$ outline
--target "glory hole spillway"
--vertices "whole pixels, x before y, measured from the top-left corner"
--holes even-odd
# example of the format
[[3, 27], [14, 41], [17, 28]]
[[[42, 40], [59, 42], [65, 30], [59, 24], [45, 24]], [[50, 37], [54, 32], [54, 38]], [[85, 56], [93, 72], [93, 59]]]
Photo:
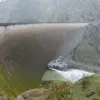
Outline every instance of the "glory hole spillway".
[[11, 87], [18, 89], [19, 89], [22, 91], [26, 90], [27, 89], [33, 88], [38, 86], [44, 73], [45, 73], [48, 62], [49, 62], [54, 59], [58, 56], [62, 56], [66, 55], [73, 50], [82, 38], [84, 31], [85, 27], [89, 24], [85, 23], [78, 23], [62, 24], [64, 23], [58, 24], [54, 23], [52, 24], [35, 24], [19, 25], [1, 26], [0, 29], [0, 62], [6, 69], [10, 77], [8, 79], [9, 84], [11, 84]]

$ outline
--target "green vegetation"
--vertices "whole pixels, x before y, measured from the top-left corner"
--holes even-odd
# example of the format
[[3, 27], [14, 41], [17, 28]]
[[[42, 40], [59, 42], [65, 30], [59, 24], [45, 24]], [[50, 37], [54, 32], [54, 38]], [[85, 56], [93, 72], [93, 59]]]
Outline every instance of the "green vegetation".
[[14, 100], [14, 99], [19, 93], [16, 89], [12, 88], [10, 84], [9, 83], [10, 74], [6, 72], [6, 68], [5, 70], [4, 66], [0, 65], [0, 96], [5, 96], [5, 97], [9, 99], [7, 100]]
[[0, 68], [0, 96], [4, 96], [5, 97], [9, 99], [7, 100], [14, 100], [18, 95], [22, 94], [22, 97], [24, 97], [28, 98], [24, 100], [100, 100], [100, 76], [92, 75], [94, 76], [88, 77], [87, 77], [74, 84], [68, 82], [58, 81], [46, 81], [42, 82], [40, 86], [39, 87], [39, 88], [34, 89], [24, 92], [21, 94], [21, 92], [20, 90], [20, 93], [17, 89], [13, 88], [9, 81], [9, 80], [11, 77], [9, 73], [7, 73], [5, 67], [1, 65]]
[[49, 85], [47, 81], [47, 86], [46, 83], [43, 83], [44, 86], [52, 87], [52, 91], [51, 93], [46, 100], [100, 100], [100, 77], [98, 76], [94, 76], [96, 75], [89, 77], [87, 77], [81, 80], [75, 84], [68, 83], [64, 82], [51, 82]]

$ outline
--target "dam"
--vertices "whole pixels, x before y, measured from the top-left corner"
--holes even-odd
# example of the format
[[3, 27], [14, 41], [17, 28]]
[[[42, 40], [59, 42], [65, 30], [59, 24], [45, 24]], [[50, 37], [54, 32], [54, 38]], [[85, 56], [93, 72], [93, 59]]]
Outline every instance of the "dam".
[[9, 25], [6, 26], [1, 24], [0, 27], [0, 62], [6, 69], [6, 70], [10, 77], [9, 76], [8, 80], [12, 87], [19, 89], [23, 89], [20, 91], [23, 91], [32, 88], [37, 87], [41, 81], [41, 79], [43, 76], [47, 68], [47, 64], [52, 60], [59, 56], [62, 56], [67, 55], [79, 44], [82, 39], [84, 32], [85, 29], [88, 25], [88, 23], [64, 23], [56, 24], [58, 23], [53, 23], [51, 24], [37, 24]]

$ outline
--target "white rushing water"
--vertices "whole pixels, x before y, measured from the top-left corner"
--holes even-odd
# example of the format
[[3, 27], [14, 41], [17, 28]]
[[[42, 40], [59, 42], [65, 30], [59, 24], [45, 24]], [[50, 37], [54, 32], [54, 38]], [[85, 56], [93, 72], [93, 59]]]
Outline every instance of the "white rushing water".
[[65, 81], [68, 81], [73, 83], [77, 82], [83, 78], [85, 77], [94, 75], [96, 73], [92, 73], [91, 71], [91, 73], [86, 71], [74, 69], [71, 69], [67, 71], [62, 71], [55, 69], [51, 69], [55, 71], [65, 79]]
[[59, 57], [55, 60], [51, 61], [48, 65], [49, 69], [50, 69], [56, 72], [66, 80], [64, 81], [69, 81], [73, 83], [77, 82], [83, 78], [85, 77], [94, 75], [96, 73], [90, 72], [89, 72], [82, 70], [72, 68], [72, 67], [71, 65], [69, 69], [68, 66], [67, 62], [69, 61], [64, 61], [66, 60], [62, 57]]

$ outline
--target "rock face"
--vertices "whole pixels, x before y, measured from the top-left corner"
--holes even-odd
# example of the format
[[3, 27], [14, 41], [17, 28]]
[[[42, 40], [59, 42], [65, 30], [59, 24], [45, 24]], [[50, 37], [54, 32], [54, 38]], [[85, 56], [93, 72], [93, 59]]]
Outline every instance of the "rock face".
[[19, 96], [18, 96], [16, 100], [46, 100], [46, 99], [48, 96], [50, 92], [50, 89], [41, 88], [37, 88], [39, 89], [30, 90], [23, 93]]
[[96, 65], [98, 65], [99, 67], [100, 63], [100, 23], [94, 23], [93, 25], [93, 23], [89, 25], [86, 30], [83, 38], [81, 42], [74, 52], [73, 60], [74, 59], [76, 61], [85, 62], [86, 63], [90, 63]]
[[4, 96], [0, 96], [0, 100], [9, 100]]
[[66, 0], [60, 1], [62, 0], [27, 0], [29, 1], [21, 0], [8, 0], [0, 4], [0, 22], [24, 22], [33, 23], [56, 22], [61, 23], [78, 22], [88, 22], [99, 21], [100, 15], [100, 1], [98, 0]]

